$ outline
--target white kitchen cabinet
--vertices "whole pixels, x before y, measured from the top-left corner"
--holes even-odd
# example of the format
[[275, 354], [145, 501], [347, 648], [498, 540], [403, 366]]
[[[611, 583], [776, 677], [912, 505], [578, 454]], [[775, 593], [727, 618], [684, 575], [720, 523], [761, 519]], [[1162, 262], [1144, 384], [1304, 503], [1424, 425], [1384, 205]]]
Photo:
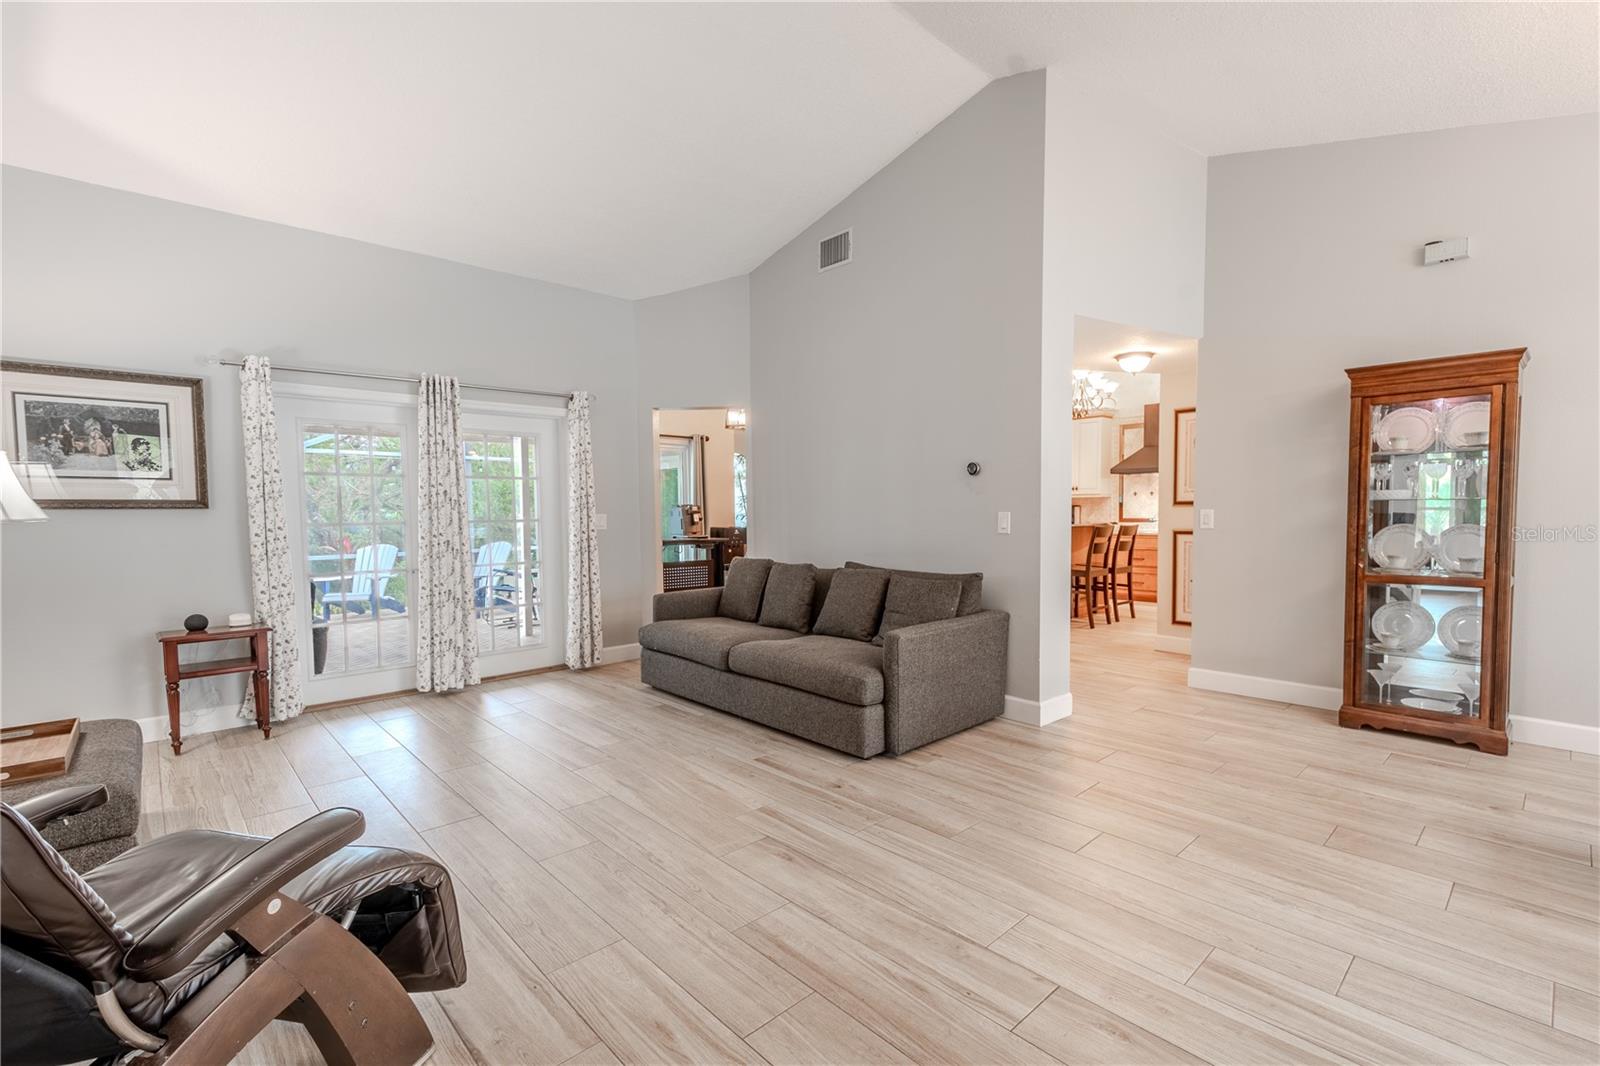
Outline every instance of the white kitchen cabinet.
[[1114, 418], [1090, 418], [1074, 419], [1072, 438], [1072, 495], [1077, 496], [1112, 496], [1117, 491], [1116, 476], [1109, 473], [1109, 468], [1117, 462], [1116, 429]]

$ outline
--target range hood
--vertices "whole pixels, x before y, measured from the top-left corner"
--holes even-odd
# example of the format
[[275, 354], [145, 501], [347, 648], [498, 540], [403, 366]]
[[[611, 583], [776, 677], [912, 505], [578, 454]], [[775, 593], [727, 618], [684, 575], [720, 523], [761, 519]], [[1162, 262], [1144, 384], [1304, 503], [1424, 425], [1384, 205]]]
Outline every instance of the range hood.
[[1110, 468], [1109, 473], [1118, 475], [1158, 473], [1158, 453], [1160, 409], [1158, 404], [1147, 404], [1144, 408], [1143, 446]]

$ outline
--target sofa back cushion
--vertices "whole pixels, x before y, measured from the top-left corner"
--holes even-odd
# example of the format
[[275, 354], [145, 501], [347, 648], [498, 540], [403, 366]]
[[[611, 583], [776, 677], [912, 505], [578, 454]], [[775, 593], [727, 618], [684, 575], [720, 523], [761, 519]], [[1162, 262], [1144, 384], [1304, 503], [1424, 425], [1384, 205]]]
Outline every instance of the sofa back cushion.
[[839, 569], [818, 567], [814, 573], [814, 582], [809, 622], [811, 631], [816, 632], [815, 628], [826, 601], [830, 589], [833, 576], [837, 573]]
[[727, 572], [718, 608], [718, 615], [742, 621], [755, 622], [759, 618], [763, 595], [773, 560], [741, 557], [735, 560]]
[[820, 614], [812, 627], [813, 633], [862, 641], [871, 640], [877, 631], [890, 575], [888, 571], [866, 568], [845, 568], [834, 572]]
[[759, 625], [789, 630], [802, 634], [809, 633], [816, 567], [809, 563], [773, 563], [770, 568], [761, 604]]
[[[890, 569], [891, 574], [902, 575], [913, 578], [936, 579], [946, 578], [960, 581], [961, 592], [957, 615], [963, 616], [977, 612], [981, 607], [983, 576], [982, 572], [954, 574]], [[885, 569], [855, 562], [845, 562], [845, 568], [860, 568]]]
[[962, 582], [954, 576], [932, 577], [917, 577], [897, 572], [891, 575], [888, 585], [882, 621], [873, 643], [881, 643], [886, 634], [900, 628], [956, 617], [962, 594]]

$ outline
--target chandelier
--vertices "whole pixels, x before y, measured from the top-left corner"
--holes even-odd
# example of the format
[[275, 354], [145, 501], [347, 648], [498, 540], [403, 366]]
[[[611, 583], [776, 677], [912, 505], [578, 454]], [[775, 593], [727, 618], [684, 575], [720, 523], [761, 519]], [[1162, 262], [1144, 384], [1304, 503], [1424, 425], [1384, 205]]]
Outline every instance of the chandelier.
[[1102, 372], [1077, 369], [1073, 371], [1072, 417], [1081, 417], [1100, 410], [1115, 409], [1114, 395], [1120, 383], [1105, 376]]

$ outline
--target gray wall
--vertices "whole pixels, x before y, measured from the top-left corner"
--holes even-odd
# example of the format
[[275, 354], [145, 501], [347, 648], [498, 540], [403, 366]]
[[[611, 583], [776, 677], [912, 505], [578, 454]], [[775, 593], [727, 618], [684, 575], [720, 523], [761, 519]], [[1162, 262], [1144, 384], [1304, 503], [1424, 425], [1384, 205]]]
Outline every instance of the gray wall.
[[[1199, 382], [1202, 443], [1197, 450], [1199, 507], [1215, 508], [1216, 530], [1197, 532], [1195, 667], [1336, 688], [1340, 685], [1347, 473], [1347, 367], [1527, 345], [1517, 524], [1523, 527], [1593, 527], [1596, 522], [1600, 339], [1597, 335], [1597, 189], [1600, 183], [1595, 115], [1468, 128], [1216, 158], [1210, 164], [1206, 317]], [[1600, 720], [1595, 666], [1600, 558], [1592, 537], [1524, 543], [1517, 550], [1511, 714], [1593, 726]], [[1419, 266], [1422, 243], [1455, 235], [1471, 238], [1471, 259], [1427, 268]]]
[[[1012, 613], [1009, 693], [1029, 700], [1038, 696], [1040, 426], [1033, 404], [1039, 390], [1044, 79], [1042, 71], [993, 82], [756, 270], [751, 277], [751, 410], [753, 550], [764, 555], [834, 566], [848, 559], [918, 568], [985, 571], [985, 601]], [[817, 271], [817, 241], [848, 226], [854, 228], [854, 262], [824, 273]], [[1013, 535], [996, 535], [996, 512], [1012, 511]], [[969, 459], [984, 465], [979, 478], [964, 473]]]
[[606, 643], [634, 642], [642, 601], [638, 519], [638, 413], [634, 307], [626, 301], [338, 238], [5, 167], [0, 265], [6, 305], [0, 343], [7, 358], [204, 376], [211, 506], [201, 511], [55, 511], [46, 523], [4, 526], [0, 616], [0, 703], [7, 721], [58, 717], [145, 717], [165, 711], [155, 635], [197, 610], [216, 618], [249, 605], [236, 370], [203, 366], [200, 360], [226, 352], [262, 352], [277, 361], [356, 369], [451, 372], [470, 382], [593, 391], [597, 486], [610, 525], [601, 542]]

